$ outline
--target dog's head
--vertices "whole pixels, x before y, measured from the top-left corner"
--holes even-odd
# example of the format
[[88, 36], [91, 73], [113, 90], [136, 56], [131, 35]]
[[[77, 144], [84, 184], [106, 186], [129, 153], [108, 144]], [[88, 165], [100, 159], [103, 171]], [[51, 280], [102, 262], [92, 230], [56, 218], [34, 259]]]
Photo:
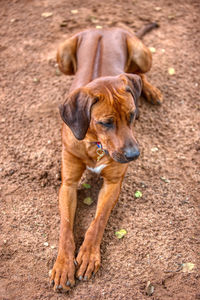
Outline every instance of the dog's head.
[[103, 149], [105, 149], [115, 161], [122, 163], [126, 163], [137, 158], [140, 154], [137, 142], [133, 134], [133, 127], [134, 121], [138, 113], [137, 101], [141, 93], [141, 80], [139, 76], [131, 74], [122, 74], [118, 76], [106, 77], [101, 77], [91, 82], [84, 87], [76, 90], [71, 93], [64, 104], [60, 106], [60, 113], [63, 120], [69, 127], [78, 140], [82, 140], [86, 137], [91, 141], [101, 142]]

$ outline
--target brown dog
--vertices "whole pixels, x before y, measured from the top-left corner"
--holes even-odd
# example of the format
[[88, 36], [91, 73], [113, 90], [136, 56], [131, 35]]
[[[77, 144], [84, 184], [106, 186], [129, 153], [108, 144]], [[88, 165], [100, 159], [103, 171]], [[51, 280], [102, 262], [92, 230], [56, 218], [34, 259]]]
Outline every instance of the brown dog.
[[[70, 289], [74, 284], [75, 264], [78, 265], [76, 276], [81, 280], [88, 280], [94, 272], [95, 274], [100, 266], [100, 246], [105, 227], [112, 209], [116, 203], [120, 192], [121, 184], [127, 168], [127, 163], [137, 158], [140, 154], [137, 142], [133, 134], [133, 126], [137, 113], [137, 100], [142, 92], [148, 101], [155, 103], [162, 103], [162, 96], [160, 91], [149, 83], [143, 74], [150, 70], [152, 61], [151, 53], [137, 37], [122, 29], [112, 29], [88, 30], [77, 34], [68, 39], [59, 47], [57, 57], [60, 70], [67, 75], [76, 74], [66, 101], [60, 108], [60, 113], [64, 122], [62, 130], [62, 183], [59, 194], [59, 204], [61, 219], [60, 235], [58, 256], [51, 274], [51, 283], [57, 291]], [[75, 260], [74, 254], [75, 246], [73, 235], [73, 226], [77, 200], [77, 185], [83, 173], [86, 168], [98, 173], [104, 178], [104, 184], [99, 194], [96, 214], [90, 226], [85, 235], [85, 239]], [[155, 25], [151, 25], [142, 32], [141, 36], [147, 31]]]

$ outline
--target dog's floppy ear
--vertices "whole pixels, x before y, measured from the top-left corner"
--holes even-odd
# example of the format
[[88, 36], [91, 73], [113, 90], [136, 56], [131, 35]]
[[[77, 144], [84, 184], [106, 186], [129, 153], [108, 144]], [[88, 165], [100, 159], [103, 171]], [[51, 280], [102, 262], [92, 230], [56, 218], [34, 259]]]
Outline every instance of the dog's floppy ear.
[[142, 81], [140, 77], [138, 75], [134, 74], [124, 74], [128, 80], [126, 90], [131, 93], [134, 99], [135, 104], [136, 108], [136, 118], [140, 117], [139, 116], [138, 102], [138, 98], [140, 97], [142, 90]]
[[134, 99], [136, 102], [137, 100], [140, 96], [142, 91], [142, 81], [140, 77], [141, 76], [139, 76], [135, 74], [125, 74], [125, 75], [128, 80], [128, 85], [131, 89], [133, 93]]
[[88, 94], [88, 92], [82, 89], [78, 89], [69, 95], [65, 103], [64, 104], [59, 106], [60, 114], [62, 119], [67, 125], [71, 130], [74, 135], [78, 140], [82, 140], [84, 139], [88, 129], [90, 123], [91, 115], [91, 111], [92, 105], [93, 105], [98, 101], [98, 97], [92, 97], [92, 96]]

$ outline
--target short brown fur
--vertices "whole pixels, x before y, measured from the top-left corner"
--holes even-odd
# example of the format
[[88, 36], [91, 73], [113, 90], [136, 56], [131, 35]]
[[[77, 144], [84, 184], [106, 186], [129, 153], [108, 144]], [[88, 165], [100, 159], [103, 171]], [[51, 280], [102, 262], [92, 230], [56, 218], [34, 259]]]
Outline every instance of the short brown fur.
[[[144, 74], [150, 70], [152, 62], [151, 53], [138, 38], [125, 30], [113, 28], [100, 30], [88, 30], [77, 34], [66, 41], [59, 47], [57, 57], [60, 70], [67, 75], [75, 74], [75, 78], [70, 89], [70, 93], [65, 102], [60, 108], [61, 116], [64, 121], [62, 129], [62, 183], [59, 194], [59, 203], [61, 222], [58, 256], [51, 274], [51, 282], [55, 291], [68, 290], [75, 284], [74, 276], [76, 270], [76, 275], [79, 280], [90, 278], [92, 274], [97, 272], [100, 266], [100, 246], [104, 231], [111, 211], [117, 202], [124, 176], [129, 162], [137, 157], [139, 152], [138, 145], [133, 133], [134, 120], [137, 113], [137, 100], [142, 92], [148, 101], [155, 103], [162, 103], [162, 96], [160, 91], [149, 83]], [[94, 168], [105, 165], [101, 172], [104, 182], [99, 194], [96, 214], [90, 226], [85, 235], [84, 241], [75, 260], [74, 254], [75, 246], [73, 235], [73, 226], [77, 200], [76, 190], [79, 181], [86, 167]], [[106, 154], [97, 162], [97, 147], [96, 142], [100, 142]], [[77, 263], [77, 270], [74, 269]]]

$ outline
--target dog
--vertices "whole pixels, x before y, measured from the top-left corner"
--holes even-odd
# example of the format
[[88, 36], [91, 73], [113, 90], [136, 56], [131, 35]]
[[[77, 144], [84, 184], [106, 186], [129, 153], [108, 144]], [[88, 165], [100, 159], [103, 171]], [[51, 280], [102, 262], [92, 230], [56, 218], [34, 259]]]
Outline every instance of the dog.
[[[140, 154], [139, 147], [134, 134], [134, 123], [138, 113], [138, 99], [142, 93], [146, 100], [155, 104], [161, 104], [163, 98], [161, 92], [148, 82], [144, 74], [150, 70], [152, 63], [151, 51], [139, 40], [145, 33], [155, 27], [155, 24], [150, 24], [142, 30], [136, 36], [128, 31], [119, 28], [99, 29], [90, 29], [74, 35], [59, 46], [57, 54], [57, 60], [60, 70], [67, 75], [75, 75], [69, 94], [64, 104], [60, 106], [60, 114], [63, 121], [62, 132], [62, 182], [59, 194], [59, 206], [61, 219], [58, 256], [51, 272], [50, 281], [55, 291], [69, 290], [75, 283], [75, 275], [80, 280], [87, 280], [98, 271], [100, 264], [100, 245], [109, 216], [119, 197], [122, 182], [127, 169], [128, 163], [138, 158]], [[103, 186], [99, 193], [97, 207], [95, 216], [85, 235], [84, 241], [75, 259], [75, 246], [73, 234], [73, 227], [77, 201], [77, 187], [82, 175], [86, 168], [101, 175], [104, 180]]]

